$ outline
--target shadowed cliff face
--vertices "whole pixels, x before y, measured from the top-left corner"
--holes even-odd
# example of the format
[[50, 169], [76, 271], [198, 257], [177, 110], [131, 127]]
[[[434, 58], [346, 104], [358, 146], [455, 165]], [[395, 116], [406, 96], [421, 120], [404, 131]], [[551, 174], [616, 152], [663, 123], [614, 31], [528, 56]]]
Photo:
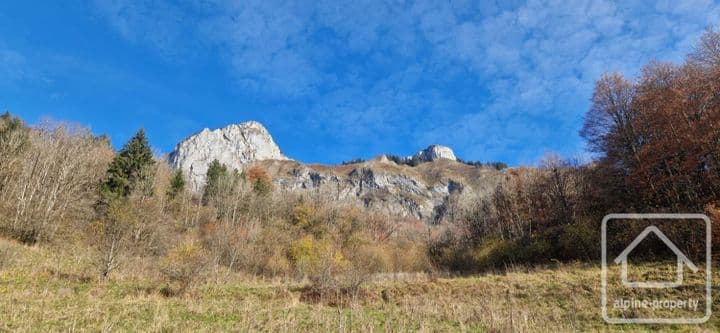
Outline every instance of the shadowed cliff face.
[[170, 156], [170, 162], [173, 168], [183, 170], [193, 190], [202, 191], [208, 166], [215, 159], [232, 169], [243, 170], [253, 166], [261, 166], [272, 177], [275, 190], [320, 195], [328, 200], [360, 207], [371, 211], [395, 216], [420, 219], [429, 223], [436, 223], [465, 206], [490, 194], [501, 180], [503, 172], [490, 168], [470, 166], [458, 162], [451, 148], [433, 145], [408, 158], [423, 162], [415, 166], [399, 165], [382, 156], [370, 161], [340, 166], [308, 165], [291, 160], [283, 155], [265, 128], [257, 122], [249, 122], [212, 131], [205, 130], [182, 141]]

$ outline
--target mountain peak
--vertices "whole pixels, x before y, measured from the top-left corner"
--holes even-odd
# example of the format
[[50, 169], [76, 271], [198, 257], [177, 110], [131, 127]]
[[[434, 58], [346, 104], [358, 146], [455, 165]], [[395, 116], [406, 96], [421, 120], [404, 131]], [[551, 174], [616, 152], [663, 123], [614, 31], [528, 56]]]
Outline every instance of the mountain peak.
[[439, 159], [447, 159], [457, 161], [457, 159], [452, 149], [446, 146], [439, 145], [437, 144], [433, 144], [415, 154], [412, 158], [422, 161], [427, 162], [433, 161]]
[[215, 159], [233, 169], [242, 169], [244, 164], [262, 160], [289, 160], [278, 147], [265, 127], [257, 121], [250, 121], [238, 124], [232, 124], [220, 129], [211, 130], [206, 128], [200, 132], [185, 139], [179, 143], [169, 157], [170, 162], [173, 168], [181, 170], [186, 174], [194, 190], [200, 190], [204, 184], [208, 166]]

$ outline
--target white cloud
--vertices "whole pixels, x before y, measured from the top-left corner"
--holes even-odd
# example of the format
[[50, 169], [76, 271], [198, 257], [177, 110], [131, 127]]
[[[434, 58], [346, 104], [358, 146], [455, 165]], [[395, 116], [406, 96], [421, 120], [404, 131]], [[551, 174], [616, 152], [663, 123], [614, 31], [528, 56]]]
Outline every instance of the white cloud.
[[[447, 50], [445, 57], [463, 60], [481, 76], [499, 82], [491, 85], [492, 99], [486, 108], [461, 117], [457, 123], [429, 131], [423, 136], [428, 140], [447, 139], [447, 133], [452, 133], [453, 139], [467, 154], [481, 158], [498, 150], [515, 152], [521, 161], [530, 162], [543, 153], [535, 143], [542, 142], [550, 149], [562, 149], [568, 153], [582, 145], [566, 141], [559, 144], [555, 140], [566, 136], [575, 136], [584, 108], [572, 108], [580, 105], [586, 107], [594, 81], [603, 71], [620, 70], [629, 75], [635, 74], [643, 64], [654, 58], [677, 61], [688, 51], [706, 25], [712, 24], [703, 13], [716, 11], [719, 6], [708, 1], [699, 1], [693, 5], [677, 7], [657, 5], [660, 10], [654, 12], [646, 5], [634, 8], [623, 7], [617, 8], [611, 1], [562, 2], [550, 1], [530, 1], [519, 8], [473, 22], [463, 22], [456, 26], [454, 34], [456, 49]], [[533, 117], [542, 117], [536, 126], [524, 126], [533, 123]], [[489, 139], [490, 136], [501, 136], [502, 140]]]
[[[387, 139], [382, 136], [392, 131], [408, 134], [415, 142], [441, 141], [456, 147], [471, 158], [485, 159], [515, 153], [518, 161], [530, 161], [542, 155], [545, 148], [572, 152], [582, 146], [575, 137], [594, 83], [602, 72], [616, 70], [632, 75], [647, 61], [654, 58], [679, 61], [706, 26], [717, 23], [720, 6], [708, 0], [679, 3], [675, 1], [641, 2], [531, 0], [502, 7], [490, 2], [421, 0], [410, 3], [398, 1], [345, 1], [325, 0], [300, 3], [263, 0], [235, 1], [195, 1], [188, 10], [159, 1], [135, 1], [97, 0], [112, 26], [128, 40], [149, 43], [161, 49], [171, 48], [189, 35], [200, 38], [219, 51], [244, 88], [282, 98], [311, 100], [306, 124], [314, 125], [320, 116], [335, 137], [363, 137], [375, 143]], [[466, 90], [491, 93], [480, 100], [468, 93], [458, 96], [454, 86], [458, 81], [470, 86]]]
[[177, 58], [181, 48], [188, 48], [185, 44], [193, 30], [193, 18], [186, 13], [179, 7], [167, 1], [139, 0], [126, 1], [122, 0], [94, 0], [97, 11], [101, 16], [105, 17], [108, 23], [124, 38], [130, 41], [149, 45], [159, 52], [161, 56], [168, 58]]

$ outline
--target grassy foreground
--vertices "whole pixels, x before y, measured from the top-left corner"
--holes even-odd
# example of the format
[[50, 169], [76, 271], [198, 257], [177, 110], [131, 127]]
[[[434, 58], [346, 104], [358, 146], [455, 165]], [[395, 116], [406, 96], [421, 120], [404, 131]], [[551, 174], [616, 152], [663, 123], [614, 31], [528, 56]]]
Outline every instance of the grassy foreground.
[[271, 331], [275, 332], [424, 331], [534, 332], [543, 331], [645, 331], [662, 330], [715, 332], [720, 327], [720, 323], [714, 316], [708, 324], [697, 326], [628, 326], [606, 325], [601, 319], [599, 306], [600, 276], [598, 267], [578, 264], [542, 269], [523, 270], [472, 277], [430, 279], [424, 276], [386, 276], [368, 285], [366, 291], [341, 305], [305, 297], [301, 283], [288, 283], [243, 277], [223, 271], [209, 272], [205, 282], [192, 288], [184, 296], [164, 297], [162, 290], [164, 283], [139, 261], [128, 263], [109, 280], [102, 281], [92, 274], [92, 264], [84, 253], [63, 253], [46, 248], [30, 247], [0, 239], [0, 331]]

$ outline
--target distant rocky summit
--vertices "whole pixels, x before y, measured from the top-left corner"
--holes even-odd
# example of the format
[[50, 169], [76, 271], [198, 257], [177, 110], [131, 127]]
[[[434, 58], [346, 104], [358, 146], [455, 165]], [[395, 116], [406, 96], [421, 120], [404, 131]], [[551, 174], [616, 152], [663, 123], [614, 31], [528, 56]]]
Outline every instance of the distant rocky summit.
[[211, 130], [205, 129], [198, 133], [187, 138], [179, 143], [169, 157], [169, 162], [173, 168], [182, 170], [188, 178], [193, 189], [200, 190], [204, 185], [208, 166], [215, 159], [233, 169], [242, 170], [244, 165], [250, 162], [266, 160], [289, 160], [278, 147], [265, 127], [261, 123], [250, 121], [241, 124], [231, 125], [221, 129]]
[[457, 161], [457, 159], [453, 151], [448, 147], [440, 145], [432, 145], [421, 151], [409, 158], [413, 159], [413, 158], [423, 162], [429, 162], [434, 161], [440, 159], [447, 159]]
[[416, 218], [431, 223], [439, 221], [465, 203], [489, 195], [501, 180], [503, 172], [492, 168], [475, 166], [459, 163], [451, 148], [439, 145], [432, 145], [414, 155], [404, 158], [393, 155], [381, 155], [369, 161], [358, 160], [344, 165], [334, 166], [305, 164], [291, 160], [283, 154], [268, 132], [260, 123], [252, 121], [211, 131], [206, 129], [180, 142], [170, 155], [169, 160], [172, 167], [183, 171], [194, 191], [201, 191], [205, 185], [208, 166], [215, 159], [232, 169], [243, 170], [251, 166], [260, 166], [269, 174], [277, 191], [320, 195], [330, 200], [400, 217]]

